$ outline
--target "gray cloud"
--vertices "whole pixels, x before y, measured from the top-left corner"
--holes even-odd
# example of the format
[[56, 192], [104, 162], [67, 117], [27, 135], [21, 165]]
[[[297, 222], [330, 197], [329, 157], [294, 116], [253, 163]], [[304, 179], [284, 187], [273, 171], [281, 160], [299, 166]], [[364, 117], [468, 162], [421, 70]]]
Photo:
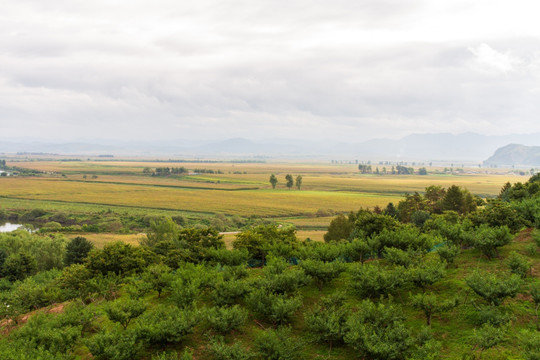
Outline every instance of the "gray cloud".
[[[33, 137], [64, 138], [74, 137], [151, 139], [194, 137], [211, 138], [245, 136], [258, 138], [276, 134], [286, 137], [350, 140], [387, 136], [395, 137], [414, 132], [457, 132], [473, 131], [490, 134], [539, 131], [540, 27], [528, 17], [527, 1], [497, 3], [486, 16], [490, 2], [442, 1], [435, 4], [426, 0], [409, 2], [387, 0], [354, 1], [348, 0], [328, 1], [216, 1], [179, 2], [170, 0], [121, 2], [93, 1], [56, 1], [52, 3], [26, 0], [11, 2], [0, 0], [3, 11], [0, 17], [0, 130], [3, 136], [14, 136], [24, 132]], [[508, 36], [508, 23], [520, 26]]]

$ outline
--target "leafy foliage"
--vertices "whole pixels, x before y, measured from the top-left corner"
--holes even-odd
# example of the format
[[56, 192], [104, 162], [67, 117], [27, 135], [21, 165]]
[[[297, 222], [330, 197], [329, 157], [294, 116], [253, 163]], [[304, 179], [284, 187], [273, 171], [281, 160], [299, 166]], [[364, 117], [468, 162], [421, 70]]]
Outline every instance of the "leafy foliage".
[[497, 306], [501, 305], [505, 298], [510, 297], [514, 297], [518, 292], [521, 281], [520, 277], [516, 275], [507, 276], [502, 278], [497, 277], [495, 274], [489, 273], [481, 273], [476, 271], [466, 279], [467, 285], [478, 295], [490, 304]]

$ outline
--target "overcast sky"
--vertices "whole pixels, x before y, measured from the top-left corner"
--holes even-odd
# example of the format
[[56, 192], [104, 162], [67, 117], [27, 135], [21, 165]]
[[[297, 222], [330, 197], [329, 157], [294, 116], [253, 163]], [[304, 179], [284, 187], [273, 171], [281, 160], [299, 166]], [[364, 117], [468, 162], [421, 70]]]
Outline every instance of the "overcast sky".
[[459, 133], [469, 131], [486, 134], [528, 133], [540, 131], [540, 5], [537, 0], [464, 0], [245, 0], [241, 1], [187, 0], [120, 1], [116, 0], [0, 0], [0, 138], [27, 136], [55, 140], [100, 138], [104, 139], [267, 138], [271, 137], [352, 141], [380, 137], [400, 137], [411, 133], [442, 132]]

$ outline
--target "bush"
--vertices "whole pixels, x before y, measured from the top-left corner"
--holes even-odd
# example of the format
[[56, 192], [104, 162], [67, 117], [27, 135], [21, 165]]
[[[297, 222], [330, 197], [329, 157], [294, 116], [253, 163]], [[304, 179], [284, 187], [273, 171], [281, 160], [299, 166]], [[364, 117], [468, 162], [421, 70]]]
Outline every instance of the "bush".
[[146, 309], [146, 304], [140, 301], [136, 300], [129, 299], [125, 300], [124, 299], [120, 299], [106, 305], [104, 309], [108, 317], [111, 321], [119, 323], [125, 330], [133, 318], [134, 319], [140, 316]]
[[344, 296], [341, 292], [333, 295], [323, 298], [320, 303], [308, 311], [306, 311], [304, 316], [306, 329], [312, 339], [317, 342], [325, 342], [330, 344], [331, 347], [333, 343], [343, 343], [346, 330], [346, 326], [349, 310], [343, 304]]
[[427, 287], [432, 285], [443, 278], [446, 274], [444, 264], [437, 261], [430, 261], [422, 263], [418, 266], [408, 270], [408, 276], [413, 285], [423, 290], [424, 291]]
[[391, 264], [401, 266], [407, 268], [421, 261], [421, 254], [415, 252], [411, 250], [406, 251], [397, 248], [389, 247], [391, 248], [385, 247], [382, 254], [385, 259]]
[[526, 331], [521, 334], [521, 342], [523, 346], [524, 351], [523, 352], [523, 356], [525, 360], [540, 360], [540, 333], [536, 332]]
[[345, 342], [361, 353], [361, 356], [371, 359], [389, 360], [406, 358], [406, 355], [411, 351], [414, 340], [409, 331], [405, 326], [403, 312], [398, 308], [391, 304], [386, 305], [381, 303], [377, 305], [368, 300], [361, 302], [358, 311], [352, 314], [347, 322], [348, 331], [345, 336]]
[[447, 266], [449, 267], [454, 265], [456, 257], [459, 255], [460, 251], [460, 247], [456, 245], [448, 243], [444, 245], [437, 249], [437, 253], [442, 261], [446, 262]]
[[83, 328], [87, 327], [91, 320], [91, 314], [78, 307], [66, 308], [66, 312], [62, 314], [36, 314], [30, 318], [26, 325], [22, 327], [11, 335], [13, 339], [24, 342], [26, 346], [34, 348], [41, 348], [53, 354], [67, 354], [75, 343], [80, 339]]
[[209, 352], [215, 360], [250, 360], [254, 358], [254, 355], [250, 351], [243, 347], [237, 342], [232, 345], [226, 345], [221, 337], [217, 339], [212, 339], [208, 348]]
[[350, 285], [352, 291], [361, 297], [369, 297], [376, 298], [380, 296], [385, 296], [406, 285], [408, 281], [407, 275], [403, 268], [389, 269], [383, 267], [378, 263], [368, 263], [354, 266], [350, 269], [351, 280]]
[[272, 329], [260, 332], [255, 339], [254, 346], [258, 356], [263, 359], [270, 360], [296, 360], [303, 359], [304, 357], [301, 352], [303, 346], [301, 342], [293, 337], [289, 328], [282, 327], [272, 331]]
[[513, 275], [501, 278], [497, 277], [495, 274], [489, 273], [480, 273], [476, 271], [466, 279], [467, 285], [478, 295], [490, 304], [498, 306], [508, 297], [514, 297], [518, 292], [522, 281], [517, 275]]
[[411, 297], [411, 304], [413, 307], [423, 311], [426, 318], [426, 325], [429, 326], [431, 325], [431, 320], [433, 315], [437, 313], [441, 313], [449, 310], [457, 306], [457, 299], [442, 300], [432, 293], [428, 294], [424, 293], [421, 293]]
[[32, 256], [22, 253], [12, 254], [5, 260], [4, 265], [1, 273], [11, 281], [22, 280], [28, 276], [36, 273], [37, 269], [37, 264], [36, 260]]
[[145, 256], [145, 250], [142, 248], [136, 248], [128, 244], [121, 242], [116, 242], [114, 243], [105, 245], [102, 250], [95, 249], [91, 251], [86, 259], [86, 265], [89, 270], [106, 275], [110, 272], [119, 275], [127, 275], [140, 272], [148, 265]]
[[161, 264], [155, 264], [147, 267], [143, 273], [141, 277], [143, 282], [149, 285], [150, 288], [158, 292], [158, 298], [161, 297], [161, 294], [164, 289], [170, 286], [173, 278], [173, 274], [171, 274], [171, 270], [168, 266]]
[[498, 256], [498, 247], [506, 245], [510, 243], [512, 239], [509, 228], [505, 226], [494, 228], [487, 225], [482, 225], [476, 230], [475, 235], [473, 242], [474, 247], [482, 252], [490, 261], [493, 257]]
[[506, 327], [495, 327], [489, 324], [484, 324], [481, 328], [475, 329], [473, 339], [474, 345], [482, 350], [485, 350], [491, 348], [503, 342], [506, 336], [507, 331]]
[[239, 328], [246, 322], [248, 315], [247, 311], [239, 306], [240, 305], [236, 305], [232, 307], [215, 307], [211, 308], [206, 311], [206, 320], [210, 327], [215, 331], [221, 334], [225, 334], [231, 331]]
[[245, 282], [241, 281], [220, 281], [215, 284], [213, 289], [210, 295], [214, 303], [219, 306], [231, 305], [235, 303], [240, 299], [248, 292], [248, 288]]
[[530, 262], [526, 258], [514, 251], [512, 251], [509, 256], [506, 262], [510, 269], [511, 273], [515, 274], [521, 277], [521, 278], [525, 278], [530, 270], [531, 266]]
[[285, 324], [290, 322], [295, 312], [299, 309], [302, 304], [302, 299], [299, 295], [291, 297], [285, 295], [268, 292], [263, 289], [257, 289], [250, 294], [246, 300], [246, 302], [251, 309], [256, 313], [275, 324]]
[[345, 269], [345, 264], [341, 261], [328, 262], [324, 262], [319, 260], [311, 260], [310, 259], [301, 261], [299, 265], [305, 272], [309, 276], [315, 280], [320, 291], [322, 291], [323, 286], [339, 276]]
[[138, 343], [135, 333], [131, 331], [127, 331], [113, 330], [114, 331], [102, 332], [97, 334], [85, 342], [90, 352], [96, 359], [103, 360], [131, 360], [137, 358], [141, 350], [141, 344]]
[[222, 248], [211, 248], [207, 250], [205, 258], [211, 264], [218, 264], [230, 266], [238, 266], [247, 264], [249, 253], [247, 249], [230, 250]]
[[188, 335], [192, 333], [197, 321], [194, 313], [187, 310], [180, 310], [175, 307], [171, 307], [163, 305], [159, 305], [154, 309], [145, 313], [137, 320], [136, 327], [136, 331], [138, 338], [149, 344], [156, 345], [164, 345], [170, 343], [179, 343]]

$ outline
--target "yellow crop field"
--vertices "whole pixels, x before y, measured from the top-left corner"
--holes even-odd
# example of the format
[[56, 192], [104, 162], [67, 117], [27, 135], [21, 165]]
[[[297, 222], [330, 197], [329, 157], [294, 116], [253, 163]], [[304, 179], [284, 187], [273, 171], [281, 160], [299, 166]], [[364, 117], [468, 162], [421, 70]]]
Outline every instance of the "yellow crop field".
[[88, 182], [73, 182], [56, 179], [26, 178], [8, 178], [0, 180], [0, 196], [11, 198], [45, 200], [94, 204], [130, 206], [134, 207], [179, 210], [249, 216], [254, 214], [272, 217], [314, 213], [321, 208], [330, 208], [336, 211], [346, 211], [363, 207], [384, 206], [389, 202], [397, 202], [402, 197], [395, 195], [382, 195], [363, 193], [308, 191], [282, 190], [255, 190], [235, 191], [163, 188], [133, 185], [104, 184]]
[[144, 234], [122, 234], [100, 233], [90, 233], [86, 234], [73, 234], [69, 235], [69, 238], [73, 238], [79, 236], [85, 237], [88, 240], [93, 243], [96, 248], [103, 248], [107, 244], [120, 241], [134, 246], [138, 246], [140, 240], [147, 236]]
[[[0, 177], [0, 197], [10, 201], [33, 202], [52, 206], [51, 202], [81, 206], [115, 206], [152, 211], [172, 211], [197, 214], [218, 214], [280, 218], [282, 223], [289, 223], [305, 229], [319, 229], [327, 226], [331, 218], [314, 218], [316, 211], [330, 209], [336, 212], [356, 211], [361, 207], [385, 206], [389, 202], [398, 203], [405, 193], [422, 192], [428, 185], [437, 185], [445, 187], [456, 184], [482, 196], [496, 196], [505, 182], [526, 181], [527, 177], [509, 174], [477, 173], [453, 175], [402, 176], [390, 175], [360, 175], [355, 164], [301, 163], [286, 162], [274, 163], [192, 163], [125, 161], [16, 161], [8, 164], [46, 172], [35, 177]], [[192, 172], [186, 176], [156, 177], [142, 175], [144, 167], [176, 167], [184, 166]], [[294, 187], [289, 191], [285, 186], [286, 173], [303, 176], [301, 191]], [[221, 174], [192, 174], [196, 168], [219, 170]], [[279, 182], [274, 191], [268, 181], [270, 174], [276, 174]]]

